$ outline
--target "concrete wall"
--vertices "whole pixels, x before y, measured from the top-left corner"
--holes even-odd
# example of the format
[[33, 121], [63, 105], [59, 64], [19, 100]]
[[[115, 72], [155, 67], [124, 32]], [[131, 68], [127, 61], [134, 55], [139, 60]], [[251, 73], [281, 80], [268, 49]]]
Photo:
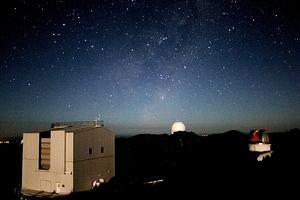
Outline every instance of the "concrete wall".
[[[74, 154], [74, 191], [82, 191], [91, 189], [92, 182], [101, 178], [108, 182], [115, 174], [115, 136], [113, 132], [103, 127], [99, 127], [81, 131], [74, 134], [74, 147], [75, 145]], [[101, 152], [101, 147], [105, 148], [102, 154]], [[89, 154], [89, 148], [91, 148], [91, 154]]]
[[56, 131], [51, 131], [51, 145], [50, 163], [51, 171], [57, 173], [64, 173], [65, 163], [65, 134], [64, 130], [54, 130]]
[[[73, 138], [72, 133], [70, 133], [66, 134], [64, 130], [55, 130], [51, 131], [51, 147], [50, 164], [50, 168], [52, 176], [52, 190], [54, 190], [58, 193], [69, 193], [73, 191], [73, 175], [72, 170], [73, 172], [72, 162], [69, 161], [73, 159], [71, 159], [73, 154]], [[66, 162], [67, 158], [68, 156], [68, 162]]]
[[39, 134], [37, 133], [24, 133], [23, 136], [23, 147], [22, 178], [22, 188], [32, 189], [39, 188], [40, 186], [39, 174], [35, 172], [38, 170], [39, 148]]
[[[55, 187], [53, 187], [53, 175], [50, 167], [50, 170], [43, 170], [39, 169], [39, 142], [40, 138], [39, 133], [24, 133], [23, 136], [23, 157], [22, 180], [22, 189], [36, 190], [39, 191], [53, 192], [55, 189]], [[51, 143], [52, 145], [52, 140]], [[52, 153], [51, 151], [50, 154]], [[51, 168], [51, 163], [50, 166]]]

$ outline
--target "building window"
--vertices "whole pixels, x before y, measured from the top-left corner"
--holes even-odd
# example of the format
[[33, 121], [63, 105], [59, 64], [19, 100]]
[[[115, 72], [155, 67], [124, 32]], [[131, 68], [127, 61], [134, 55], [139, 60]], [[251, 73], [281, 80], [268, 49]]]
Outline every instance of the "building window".
[[101, 147], [101, 153], [104, 153], [104, 147]]
[[92, 148], [89, 148], [89, 154], [92, 154]]

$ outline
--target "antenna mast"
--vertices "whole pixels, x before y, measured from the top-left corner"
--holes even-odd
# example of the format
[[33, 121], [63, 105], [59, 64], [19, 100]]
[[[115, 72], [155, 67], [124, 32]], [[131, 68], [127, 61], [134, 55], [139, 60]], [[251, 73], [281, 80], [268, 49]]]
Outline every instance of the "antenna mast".
[[95, 127], [101, 127], [101, 121], [100, 114], [98, 114], [98, 118], [97, 116], [95, 122]]

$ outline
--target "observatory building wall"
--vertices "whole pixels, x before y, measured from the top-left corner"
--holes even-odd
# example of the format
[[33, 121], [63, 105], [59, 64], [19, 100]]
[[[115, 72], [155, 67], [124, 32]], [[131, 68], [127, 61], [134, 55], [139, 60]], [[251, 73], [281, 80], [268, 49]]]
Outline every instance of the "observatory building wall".
[[82, 191], [90, 189], [92, 186], [92, 182], [96, 180], [102, 179], [106, 182], [110, 180], [115, 174], [115, 140], [115, 135], [109, 130], [103, 127], [95, 128], [81, 131], [74, 133], [74, 144], [76, 147], [74, 153], [74, 191]]
[[[48, 131], [33, 133], [24, 133], [23, 135], [22, 192], [24, 194], [28, 191], [42, 191], [52, 193], [66, 194], [73, 192], [90, 190], [94, 183], [107, 182], [115, 175], [115, 134], [102, 126], [88, 124], [81, 126], [62, 126], [54, 128]], [[76, 123], [76, 125], [81, 123]]]

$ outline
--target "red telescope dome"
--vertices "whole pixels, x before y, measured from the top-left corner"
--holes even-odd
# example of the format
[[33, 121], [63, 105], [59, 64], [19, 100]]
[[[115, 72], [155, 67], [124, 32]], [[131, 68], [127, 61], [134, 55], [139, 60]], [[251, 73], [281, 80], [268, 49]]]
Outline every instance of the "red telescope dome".
[[252, 130], [250, 133], [250, 142], [253, 144], [261, 143], [265, 143], [265, 144], [269, 143], [269, 139], [268, 134], [264, 131], [266, 130], [262, 129], [260, 130]]

